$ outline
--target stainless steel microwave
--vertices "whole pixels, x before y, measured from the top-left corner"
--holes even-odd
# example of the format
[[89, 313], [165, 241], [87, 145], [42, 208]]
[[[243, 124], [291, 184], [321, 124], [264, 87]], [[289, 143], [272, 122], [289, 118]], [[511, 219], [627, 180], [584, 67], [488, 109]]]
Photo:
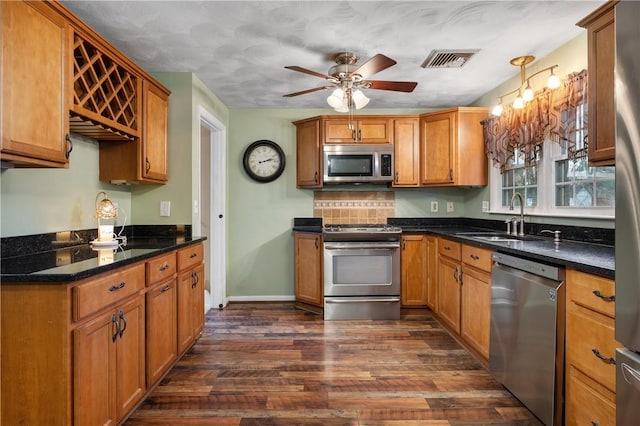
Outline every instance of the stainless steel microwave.
[[393, 146], [389, 144], [341, 144], [337, 145], [324, 145], [323, 150], [323, 182], [327, 184], [352, 183], [384, 183], [393, 181], [394, 164], [393, 159]]

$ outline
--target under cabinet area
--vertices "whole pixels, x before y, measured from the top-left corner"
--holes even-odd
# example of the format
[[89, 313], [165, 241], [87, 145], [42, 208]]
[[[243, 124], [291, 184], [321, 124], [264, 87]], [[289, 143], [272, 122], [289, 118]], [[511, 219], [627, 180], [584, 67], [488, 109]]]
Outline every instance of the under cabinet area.
[[566, 327], [566, 373], [565, 424], [569, 426], [586, 424], [615, 425], [615, 414], [616, 368], [615, 363], [616, 349], [623, 346], [615, 340], [615, 284], [612, 280], [567, 268], [566, 277], [567, 292]]
[[[204, 285], [203, 244], [198, 242], [76, 281], [52, 282], [2, 282], [0, 289], [2, 346], [11, 350], [3, 351], [1, 361], [1, 408], [3, 424], [69, 425], [117, 424], [123, 421], [154, 385], [158, 382], [200, 335], [204, 325]], [[185, 294], [178, 286], [188, 282]], [[187, 338], [177, 330], [186, 330]]]

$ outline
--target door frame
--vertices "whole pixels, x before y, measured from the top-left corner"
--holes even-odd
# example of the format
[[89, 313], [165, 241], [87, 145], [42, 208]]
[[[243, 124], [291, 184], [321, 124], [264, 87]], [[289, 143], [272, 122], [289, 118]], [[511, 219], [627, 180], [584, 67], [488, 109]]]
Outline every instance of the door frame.
[[[224, 308], [228, 302], [226, 294], [226, 160], [226, 149], [227, 131], [225, 125], [201, 105], [199, 109], [197, 160], [192, 162], [199, 172], [193, 174], [193, 186], [198, 189], [193, 192], [193, 223], [195, 236], [202, 231], [201, 209], [197, 207], [201, 196], [201, 191], [211, 189], [211, 193], [209, 211], [211, 216], [205, 219], [209, 221], [210, 235], [205, 236], [209, 239], [209, 258], [204, 261], [210, 277], [211, 307]], [[202, 140], [200, 130], [201, 126], [210, 129], [210, 157], [208, 162], [210, 169], [210, 181], [205, 183], [201, 182], [200, 158]]]

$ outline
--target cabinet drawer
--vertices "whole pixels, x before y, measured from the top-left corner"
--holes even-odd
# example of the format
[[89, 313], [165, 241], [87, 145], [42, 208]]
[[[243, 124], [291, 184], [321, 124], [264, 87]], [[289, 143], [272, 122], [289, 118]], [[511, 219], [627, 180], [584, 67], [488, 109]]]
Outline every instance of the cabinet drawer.
[[175, 274], [177, 272], [176, 263], [176, 254], [175, 251], [170, 253], [153, 258], [146, 262], [147, 285], [151, 285], [168, 278]]
[[179, 272], [190, 268], [202, 262], [203, 260], [203, 244], [200, 243], [198, 244], [191, 245], [182, 249], [178, 250], [178, 266]]
[[615, 295], [615, 288], [614, 281], [612, 280], [584, 273], [569, 269], [567, 270], [568, 296], [568, 300], [608, 316], [614, 319], [615, 313], [615, 302], [606, 297]]
[[475, 267], [479, 269], [487, 272], [491, 272], [492, 260], [492, 251], [472, 246], [466, 245], [462, 245], [461, 251], [462, 255], [461, 260], [468, 265]]
[[615, 358], [616, 348], [622, 346], [615, 340], [614, 329], [614, 319], [595, 313], [571, 303], [567, 319], [567, 334], [566, 338], [567, 350], [567, 363], [577, 368], [613, 392], [615, 392], [615, 364], [610, 363], [598, 357], [598, 353], [603, 358]]
[[568, 372], [567, 385], [566, 416], [566, 426], [592, 425], [596, 424], [600, 426], [615, 426], [616, 410], [614, 399], [614, 394], [605, 392], [601, 393], [589, 385], [580, 372], [570, 367]]
[[461, 256], [461, 244], [459, 243], [444, 239], [439, 239], [438, 250], [439, 254], [456, 260], [460, 260]]
[[74, 287], [72, 291], [73, 303], [73, 319], [78, 320], [131, 295], [143, 289], [145, 284], [145, 277], [144, 264], [140, 263], [133, 266], [105, 274]]

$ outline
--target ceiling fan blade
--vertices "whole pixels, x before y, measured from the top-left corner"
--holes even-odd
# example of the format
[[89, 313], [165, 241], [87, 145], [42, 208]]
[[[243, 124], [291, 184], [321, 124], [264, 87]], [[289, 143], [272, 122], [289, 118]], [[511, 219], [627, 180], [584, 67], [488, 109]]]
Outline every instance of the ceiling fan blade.
[[324, 74], [298, 66], [285, 66], [284, 68], [300, 72], [318, 77], [329, 80], [329, 79], [333, 78], [328, 75]]
[[371, 58], [351, 73], [354, 74], [359, 74], [364, 79], [373, 74], [377, 73], [390, 67], [396, 64], [396, 61], [381, 54], [377, 54]]
[[371, 89], [382, 90], [394, 91], [405, 92], [412, 92], [418, 84], [417, 82], [388, 81], [372, 80], [368, 80], [364, 82], [367, 88]]
[[303, 91], [296, 92], [283, 95], [283, 97], [294, 97], [300, 95], [322, 90], [327, 89], [333, 87], [335, 87], [331, 85], [326, 85], [328, 86], [323, 86], [305, 90]]

